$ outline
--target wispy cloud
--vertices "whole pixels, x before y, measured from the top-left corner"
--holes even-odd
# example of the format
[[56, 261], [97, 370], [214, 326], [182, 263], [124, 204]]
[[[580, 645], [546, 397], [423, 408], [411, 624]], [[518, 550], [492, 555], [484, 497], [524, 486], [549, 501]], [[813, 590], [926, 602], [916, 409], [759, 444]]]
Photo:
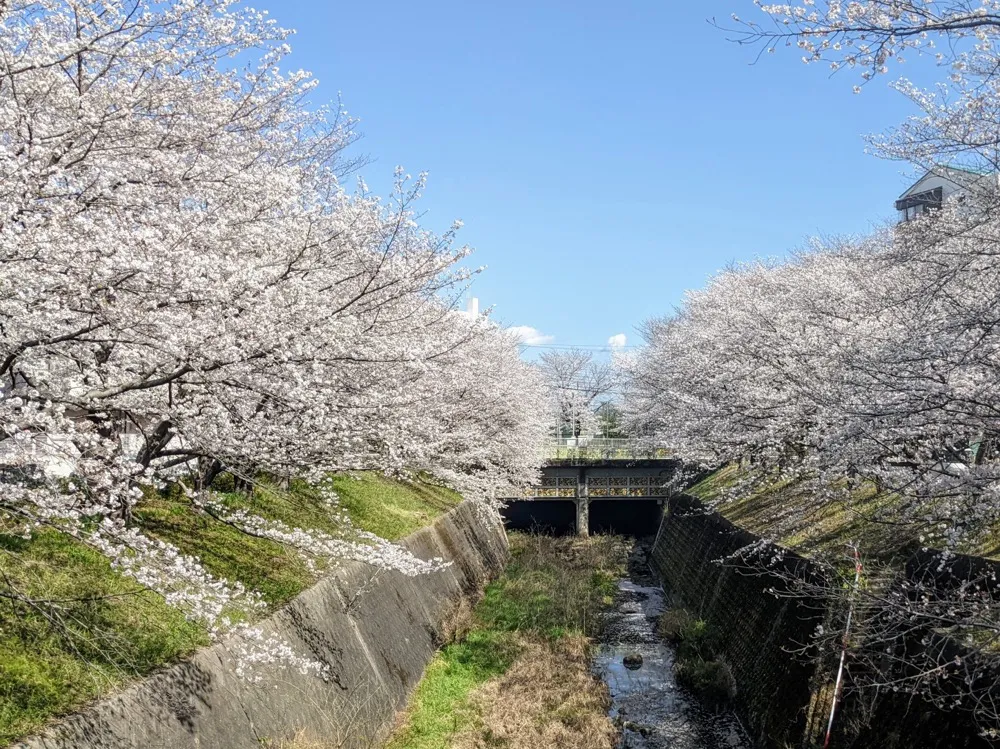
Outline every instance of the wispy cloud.
[[530, 346], [548, 344], [555, 340], [555, 336], [544, 334], [530, 326], [514, 326], [508, 329], [508, 330], [517, 337], [522, 344]]
[[627, 336], [623, 332], [610, 337], [607, 342], [612, 349], [620, 349], [625, 347], [627, 343]]

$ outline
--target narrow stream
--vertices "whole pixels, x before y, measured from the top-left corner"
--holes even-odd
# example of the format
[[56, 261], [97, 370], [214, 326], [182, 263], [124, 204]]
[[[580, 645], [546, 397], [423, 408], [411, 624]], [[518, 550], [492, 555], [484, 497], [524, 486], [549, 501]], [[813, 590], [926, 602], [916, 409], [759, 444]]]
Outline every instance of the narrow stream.
[[[674, 675], [674, 654], [671, 647], [660, 640], [656, 630], [657, 618], [666, 610], [665, 595], [647, 561], [649, 542], [638, 541], [630, 557], [627, 577], [620, 580], [614, 610], [610, 611], [593, 666], [596, 673], [608, 684], [612, 699], [610, 715], [623, 728], [619, 749], [750, 749], [751, 745], [733, 713], [710, 711], [699, 705], [696, 697], [677, 685]], [[642, 656], [642, 665], [634, 670], [626, 667], [622, 660], [633, 653]]]

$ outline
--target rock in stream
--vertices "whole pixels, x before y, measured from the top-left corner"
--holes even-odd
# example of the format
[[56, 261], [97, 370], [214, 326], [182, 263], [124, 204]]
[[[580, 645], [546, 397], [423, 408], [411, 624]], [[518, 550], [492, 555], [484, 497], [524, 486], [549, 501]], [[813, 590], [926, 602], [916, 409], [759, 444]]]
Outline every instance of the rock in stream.
[[622, 731], [620, 749], [750, 749], [739, 722], [731, 712], [712, 712], [699, 705], [695, 697], [677, 685], [674, 675], [674, 654], [671, 646], [662, 642], [656, 632], [656, 620], [666, 609], [664, 592], [646, 564], [647, 543], [638, 542], [631, 556], [628, 575], [620, 581], [614, 609], [609, 613], [595, 658], [594, 671], [608, 684], [612, 699], [610, 714]]

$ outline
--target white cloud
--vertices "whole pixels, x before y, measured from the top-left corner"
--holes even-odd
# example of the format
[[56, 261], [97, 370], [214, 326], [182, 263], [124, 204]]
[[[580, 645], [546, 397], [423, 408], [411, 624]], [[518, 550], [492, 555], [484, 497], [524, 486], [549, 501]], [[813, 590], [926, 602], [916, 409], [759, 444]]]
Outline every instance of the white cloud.
[[620, 349], [625, 347], [627, 343], [627, 336], [623, 332], [610, 337], [607, 342], [610, 347], [614, 349]]
[[532, 327], [528, 326], [513, 326], [507, 330], [517, 337], [522, 344], [527, 345], [540, 345], [550, 343], [556, 340], [554, 336], [544, 334]]

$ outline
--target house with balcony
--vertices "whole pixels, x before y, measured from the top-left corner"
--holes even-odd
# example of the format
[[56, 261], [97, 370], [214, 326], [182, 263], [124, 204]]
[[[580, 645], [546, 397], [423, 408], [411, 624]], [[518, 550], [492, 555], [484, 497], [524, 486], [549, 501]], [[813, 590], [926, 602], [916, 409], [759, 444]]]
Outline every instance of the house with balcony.
[[961, 201], [967, 196], [978, 191], [996, 191], [998, 186], [998, 174], [952, 166], [938, 166], [928, 170], [895, 201], [895, 205], [900, 223], [912, 220], [929, 211], [941, 208], [947, 201], [956, 200]]

